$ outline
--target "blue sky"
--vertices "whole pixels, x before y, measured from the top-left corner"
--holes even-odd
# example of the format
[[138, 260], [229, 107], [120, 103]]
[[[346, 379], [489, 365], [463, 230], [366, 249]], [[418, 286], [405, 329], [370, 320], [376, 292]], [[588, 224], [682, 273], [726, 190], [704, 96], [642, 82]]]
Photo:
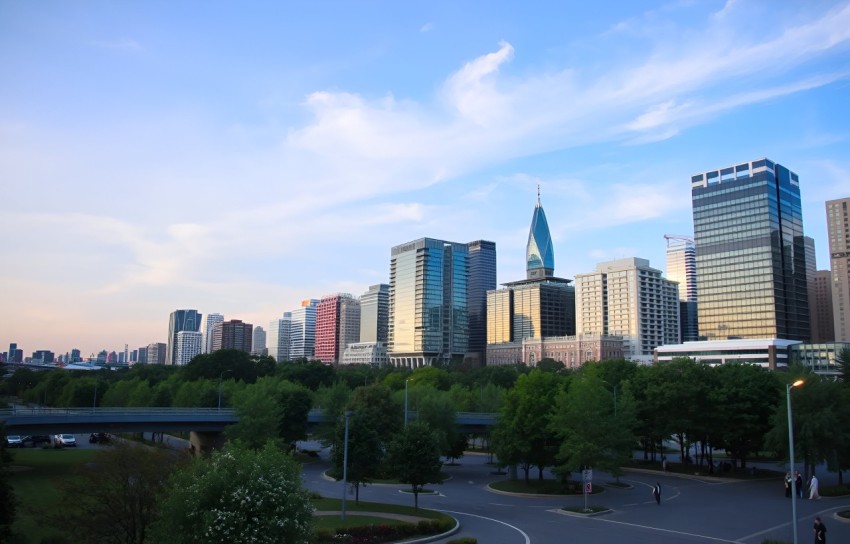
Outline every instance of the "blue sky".
[[390, 247], [424, 236], [463, 242], [484, 238], [497, 242], [499, 283], [524, 277], [524, 251], [538, 183], [554, 240], [556, 275], [572, 278], [606, 259], [637, 256], [664, 270], [665, 234], [692, 234], [690, 175], [766, 156], [800, 174], [806, 233], [816, 239], [819, 269], [829, 268], [823, 201], [850, 195], [850, 3], [825, 1], [511, 2], [93, 2], [8, 1], [0, 3], [0, 247], [5, 265], [0, 270], [0, 346], [16, 341], [28, 356], [36, 349], [118, 350], [166, 340], [169, 312], [182, 307], [264, 325], [303, 300], [341, 291], [361, 295], [369, 285], [388, 281]]

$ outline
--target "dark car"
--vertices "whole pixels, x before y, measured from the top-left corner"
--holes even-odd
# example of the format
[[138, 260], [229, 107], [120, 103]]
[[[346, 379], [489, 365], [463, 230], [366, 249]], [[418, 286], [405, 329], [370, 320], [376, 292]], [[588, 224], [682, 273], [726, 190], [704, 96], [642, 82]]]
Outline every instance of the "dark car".
[[110, 442], [110, 436], [106, 433], [92, 433], [89, 437], [89, 443], [98, 444], [106, 444]]
[[33, 448], [41, 444], [52, 444], [52, 438], [48, 435], [33, 435], [24, 437], [22, 441], [23, 445], [30, 444]]

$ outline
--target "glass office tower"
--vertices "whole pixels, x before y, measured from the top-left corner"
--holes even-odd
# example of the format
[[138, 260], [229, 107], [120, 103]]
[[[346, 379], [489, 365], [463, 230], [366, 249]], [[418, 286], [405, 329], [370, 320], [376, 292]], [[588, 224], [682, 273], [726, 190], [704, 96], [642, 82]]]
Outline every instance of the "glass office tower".
[[388, 344], [391, 365], [412, 368], [461, 360], [468, 349], [468, 310], [467, 306], [468, 258], [468, 245], [427, 238], [422, 238], [409, 243], [393, 247], [391, 251]]
[[167, 349], [164, 361], [166, 365], [172, 365], [177, 363], [177, 333], [181, 331], [199, 332], [201, 324], [202, 314], [193, 309], [180, 309], [170, 313]]
[[668, 280], [678, 282], [678, 289], [680, 304], [680, 334], [682, 342], [694, 341], [698, 340], [697, 292], [696, 281], [696, 250], [694, 241], [687, 236], [664, 235], [667, 240], [666, 267], [666, 276]]
[[496, 288], [497, 284], [496, 271], [497, 262], [496, 257], [496, 244], [490, 241], [479, 240], [468, 243], [469, 253], [468, 296], [469, 354], [477, 358], [479, 364], [484, 362], [487, 340], [487, 292]]
[[805, 250], [799, 180], [797, 174], [765, 158], [691, 176], [697, 266], [698, 316], [700, 336], [710, 340], [722, 338], [778, 338], [807, 341], [810, 335]]

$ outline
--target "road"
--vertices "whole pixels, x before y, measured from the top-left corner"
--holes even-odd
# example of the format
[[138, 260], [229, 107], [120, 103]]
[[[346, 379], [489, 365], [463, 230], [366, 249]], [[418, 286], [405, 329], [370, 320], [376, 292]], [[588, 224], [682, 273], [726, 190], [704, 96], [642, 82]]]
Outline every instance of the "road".
[[[620, 480], [631, 485], [629, 489], [607, 487], [588, 502], [608, 506], [613, 512], [593, 517], [578, 517], [557, 512], [564, 505], [583, 505], [583, 497], [525, 497], [497, 494], [486, 489], [486, 483], [505, 477], [491, 475], [492, 467], [486, 465], [486, 456], [469, 455], [460, 459], [461, 465], [444, 467], [451, 479], [435, 488], [439, 495], [420, 495], [420, 507], [446, 511], [461, 521], [460, 533], [438, 542], [443, 543], [460, 536], [472, 536], [487, 544], [540, 544], [573, 542], [606, 544], [639, 543], [665, 544], [696, 543], [721, 543], [760, 544], [764, 539], [792, 540], [790, 499], [785, 498], [782, 480], [721, 481], [689, 478], [660, 473], [630, 472]], [[850, 524], [833, 519], [834, 511], [850, 509], [850, 497], [837, 499], [797, 500], [799, 543], [811, 542], [813, 518], [819, 514], [827, 526], [829, 542], [850, 542]], [[305, 466], [303, 474], [305, 486], [326, 496], [341, 497], [342, 483], [324, 480], [322, 473], [330, 466], [323, 460]], [[402, 486], [371, 485], [361, 489], [361, 500], [413, 505], [413, 496], [399, 492]], [[662, 503], [657, 505], [651, 495], [651, 487], [657, 482], [662, 486]], [[614, 479], [606, 475], [594, 474], [596, 486]], [[353, 496], [349, 495], [349, 508], [355, 509]]]

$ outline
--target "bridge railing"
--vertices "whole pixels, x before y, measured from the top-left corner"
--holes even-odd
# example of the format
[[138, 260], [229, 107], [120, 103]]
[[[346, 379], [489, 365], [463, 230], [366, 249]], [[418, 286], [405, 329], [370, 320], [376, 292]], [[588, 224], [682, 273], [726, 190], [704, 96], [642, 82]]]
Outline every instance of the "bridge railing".
[[161, 407], [72, 407], [62, 408], [40, 407], [16, 407], [0, 409], [0, 420], [9, 417], [61, 415], [97, 414], [106, 416], [147, 414], [154, 415], [231, 415], [236, 412], [233, 408], [183, 408]]

